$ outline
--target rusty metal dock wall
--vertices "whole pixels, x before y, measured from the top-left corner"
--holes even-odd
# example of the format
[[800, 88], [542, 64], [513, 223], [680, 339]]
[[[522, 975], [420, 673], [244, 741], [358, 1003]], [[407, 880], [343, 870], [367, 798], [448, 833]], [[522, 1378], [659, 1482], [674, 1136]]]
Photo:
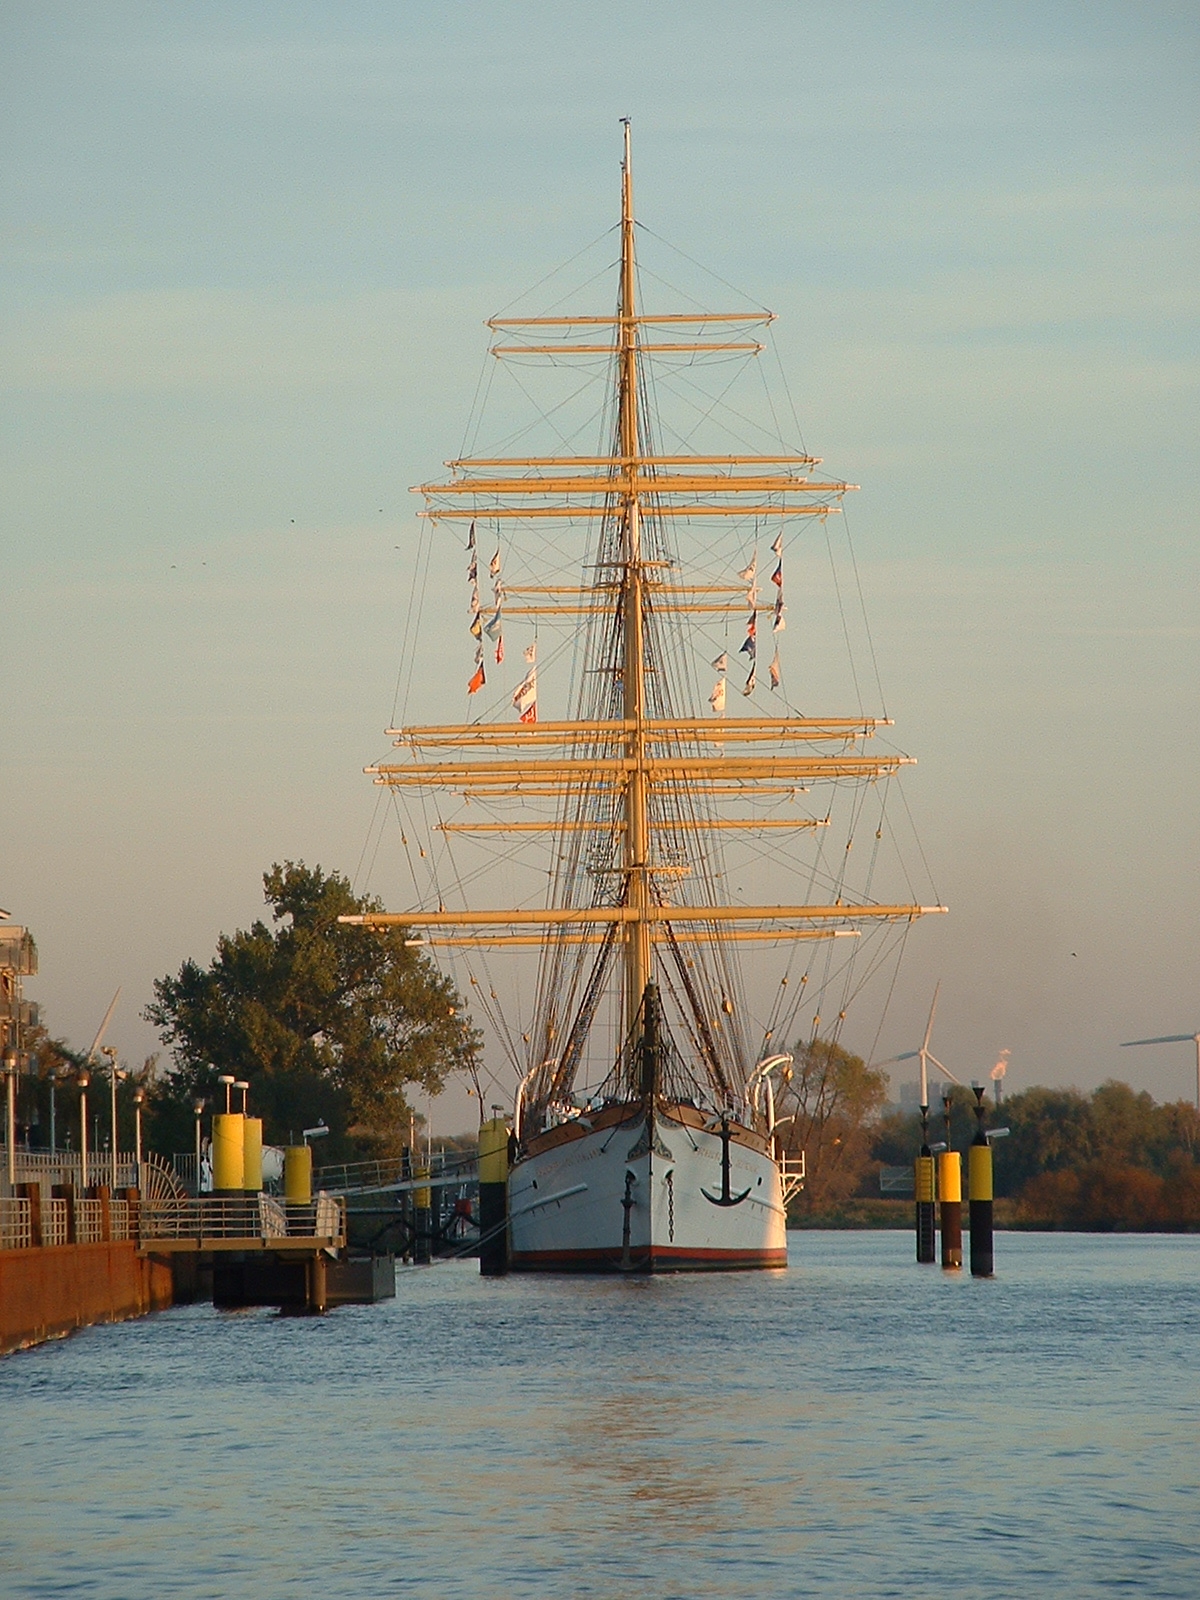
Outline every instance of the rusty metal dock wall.
[[135, 1240], [37, 1246], [0, 1250], [0, 1355], [31, 1346], [93, 1324], [126, 1320], [173, 1305], [172, 1269], [169, 1259], [139, 1254]]

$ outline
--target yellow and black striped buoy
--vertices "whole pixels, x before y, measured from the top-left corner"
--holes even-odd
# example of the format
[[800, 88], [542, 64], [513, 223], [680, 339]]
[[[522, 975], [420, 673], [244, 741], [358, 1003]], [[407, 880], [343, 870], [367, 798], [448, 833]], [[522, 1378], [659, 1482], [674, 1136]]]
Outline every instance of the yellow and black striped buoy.
[[968, 1153], [968, 1184], [970, 1243], [970, 1271], [973, 1276], [990, 1277], [994, 1275], [994, 1255], [993, 1178], [992, 1151], [983, 1127], [985, 1108], [983, 1101], [984, 1089], [976, 1084], [974, 1088], [977, 1103], [974, 1108], [977, 1120], [977, 1130]]

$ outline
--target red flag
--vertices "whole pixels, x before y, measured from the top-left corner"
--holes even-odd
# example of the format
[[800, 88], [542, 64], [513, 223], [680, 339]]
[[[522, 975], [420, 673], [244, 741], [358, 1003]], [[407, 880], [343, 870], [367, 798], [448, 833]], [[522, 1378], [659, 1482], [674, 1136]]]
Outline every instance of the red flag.
[[468, 694], [472, 695], [485, 685], [486, 682], [482, 660], [477, 666], [474, 674], [470, 680], [468, 686]]

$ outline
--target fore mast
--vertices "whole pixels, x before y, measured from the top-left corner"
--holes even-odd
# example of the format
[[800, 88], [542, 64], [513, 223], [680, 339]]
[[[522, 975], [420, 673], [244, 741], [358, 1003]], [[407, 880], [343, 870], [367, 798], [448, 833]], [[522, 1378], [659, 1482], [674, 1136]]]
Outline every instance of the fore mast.
[[645, 581], [641, 547], [641, 465], [638, 418], [638, 343], [630, 121], [624, 118], [624, 154], [622, 176], [621, 263], [618, 318], [620, 372], [617, 431], [620, 458], [613, 469], [621, 486], [623, 644], [623, 712], [628, 735], [625, 750], [630, 774], [624, 797], [624, 860], [627, 904], [634, 910], [635, 920], [624, 925], [624, 1009], [627, 1037], [633, 1036], [651, 975], [651, 943], [648, 917], [650, 860], [645, 727], [645, 656], [644, 641]]

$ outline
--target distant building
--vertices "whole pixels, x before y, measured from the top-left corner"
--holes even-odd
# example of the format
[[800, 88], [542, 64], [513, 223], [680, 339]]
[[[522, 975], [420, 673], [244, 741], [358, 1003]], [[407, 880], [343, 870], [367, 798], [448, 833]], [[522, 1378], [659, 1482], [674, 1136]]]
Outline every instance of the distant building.
[[912, 1112], [919, 1110], [921, 1103], [919, 1080], [899, 1084], [898, 1101], [901, 1111]]
[[38, 969], [37, 950], [32, 936], [25, 927], [9, 924], [0, 924], [0, 1056], [6, 1056], [11, 1049], [20, 1057], [22, 1030], [38, 1023], [37, 1006], [23, 999], [22, 978], [36, 975]]

